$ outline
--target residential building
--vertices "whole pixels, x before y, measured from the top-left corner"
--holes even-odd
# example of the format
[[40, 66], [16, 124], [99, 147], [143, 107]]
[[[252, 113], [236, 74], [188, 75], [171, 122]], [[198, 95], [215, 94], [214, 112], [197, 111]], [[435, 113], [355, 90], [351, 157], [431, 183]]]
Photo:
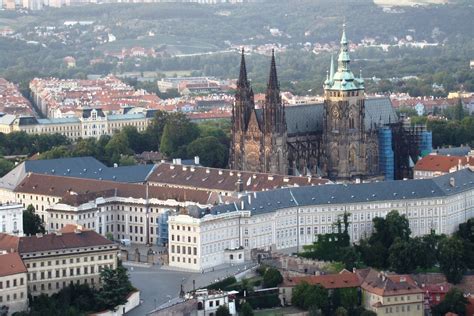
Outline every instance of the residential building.
[[410, 276], [406, 275], [391, 275], [370, 269], [367, 271], [359, 271], [358, 273], [363, 279], [361, 286], [363, 300], [362, 305], [365, 309], [373, 311], [381, 316], [390, 315], [397, 315], [420, 316], [424, 316], [424, 309], [423, 300], [424, 302], [423, 290], [419, 288]]
[[27, 237], [13, 237], [0, 233], [0, 249], [18, 253], [27, 269], [27, 277], [23, 283], [28, 285], [28, 294], [35, 296], [42, 294], [50, 295], [58, 292], [63, 288], [72, 283], [96, 286], [100, 285], [100, 271], [106, 267], [115, 269], [117, 265], [118, 246], [111, 241], [93, 231], [85, 230], [78, 230], [74, 232], [64, 233], [58, 232], [54, 234], [39, 234]]
[[68, 224], [80, 225], [87, 229], [91, 229], [102, 235], [111, 233], [115, 239], [129, 239], [133, 242], [142, 244], [157, 243], [160, 235], [159, 228], [159, 220], [161, 215], [170, 211], [174, 213], [193, 205], [201, 207], [208, 207], [221, 201], [218, 195], [211, 192], [197, 190], [151, 186], [140, 184], [132, 184], [100, 180], [74, 178], [30, 173], [14, 190], [16, 200], [26, 206], [33, 205], [37, 214], [42, 218], [48, 231], [55, 232], [60, 230]]
[[226, 306], [229, 310], [230, 315], [237, 315], [236, 304], [236, 296], [235, 298], [236, 291], [229, 292], [218, 290], [201, 289], [188, 293], [181, 298], [173, 299], [152, 311], [146, 314], [149, 316], [172, 316], [185, 315], [208, 316], [216, 315], [217, 309], [221, 306]]
[[333, 232], [333, 222], [346, 212], [350, 213], [349, 235], [353, 243], [373, 233], [372, 218], [385, 216], [394, 209], [407, 217], [413, 236], [422, 236], [433, 231], [440, 234], [451, 234], [457, 230], [459, 224], [474, 216], [474, 172], [469, 168], [435, 178], [429, 179], [398, 181], [389, 181], [353, 184], [333, 184], [313, 186], [285, 188], [245, 194], [235, 203], [217, 205], [209, 209], [196, 209], [188, 208], [188, 214], [171, 215], [168, 221], [170, 238], [168, 247], [171, 266], [182, 267], [199, 271], [217, 266], [228, 262], [227, 252], [234, 251], [239, 255], [243, 248], [244, 258], [249, 259], [251, 249], [261, 249], [282, 252], [293, 252], [301, 250], [303, 245], [313, 244], [317, 235]]
[[52, 118], [45, 118], [41, 119], [33, 116], [20, 116], [7, 114], [0, 117], [0, 132], [5, 133], [19, 132], [22, 131], [28, 134], [61, 134], [73, 140], [81, 138], [100, 138], [100, 136], [107, 135], [111, 136], [116, 132], [127, 126], [133, 126], [140, 132], [144, 132], [152, 120], [156, 111], [154, 110], [145, 110], [140, 113], [112, 114], [106, 115], [101, 108], [81, 108], [73, 112], [79, 116]]
[[430, 178], [435, 177], [460, 170], [466, 168], [473, 166], [474, 168], [474, 156], [446, 156], [440, 155], [432, 154], [424, 157], [417, 161], [414, 168], [414, 178], [417, 179]]
[[21, 236], [23, 235], [23, 213], [24, 207], [20, 204], [12, 204], [6, 203], [4, 204], [0, 204], [0, 233], [4, 233], [9, 234]]
[[359, 288], [361, 283], [358, 276], [355, 274], [346, 270], [344, 270], [337, 274], [333, 274], [309, 276], [285, 276], [282, 284], [279, 285], [279, 297], [282, 305], [292, 305], [291, 301], [294, 287], [303, 282], [305, 282], [311, 285], [319, 285], [328, 290], [330, 294], [336, 289], [352, 288], [356, 289]]
[[433, 284], [423, 284], [423, 282], [420, 286], [424, 293], [425, 308], [430, 308], [436, 305], [437, 305], [443, 301], [446, 294], [452, 289], [452, 285], [450, 283], [444, 282], [443, 283]]
[[0, 113], [4, 114], [19, 115], [25, 115], [30, 116], [34, 114], [34, 112], [30, 103], [21, 93], [16, 85], [8, 81], [3, 78], [0, 78]]
[[61, 118], [75, 116], [74, 112], [78, 107], [95, 108], [99, 108], [108, 114], [117, 114], [122, 113], [124, 108], [131, 107], [139, 107], [147, 109], [156, 109], [160, 108], [159, 102], [160, 100], [156, 95], [150, 94], [142, 90], [137, 91], [132, 87], [126, 84], [113, 76], [108, 76], [95, 80], [81, 80], [49, 78], [35, 78], [30, 83], [30, 87], [34, 103], [44, 116], [48, 118]]
[[25, 311], [28, 307], [27, 284], [27, 270], [18, 253], [1, 253], [0, 258], [0, 312], [7, 311], [6, 316], [11, 315], [17, 312]]

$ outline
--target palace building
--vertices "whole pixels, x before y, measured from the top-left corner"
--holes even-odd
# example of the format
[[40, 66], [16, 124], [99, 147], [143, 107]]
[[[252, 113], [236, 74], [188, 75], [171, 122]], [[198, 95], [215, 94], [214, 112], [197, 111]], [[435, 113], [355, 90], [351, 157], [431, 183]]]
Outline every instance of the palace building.
[[410, 176], [413, 164], [424, 150], [431, 150], [431, 133], [426, 131], [426, 126], [412, 126], [399, 119], [388, 98], [366, 98], [363, 78], [354, 76], [350, 68], [349, 46], [344, 27], [336, 72], [332, 60], [326, 81], [324, 83], [324, 103], [293, 106], [285, 106], [281, 100], [274, 53], [272, 54], [270, 72], [264, 105], [260, 108], [255, 107], [254, 94], [247, 76], [244, 52], [242, 52], [240, 72], [232, 115], [232, 135], [229, 164], [232, 169], [259, 172], [267, 172], [283, 174], [294, 174], [317, 175], [336, 180], [346, 180], [374, 178], [399, 179]]

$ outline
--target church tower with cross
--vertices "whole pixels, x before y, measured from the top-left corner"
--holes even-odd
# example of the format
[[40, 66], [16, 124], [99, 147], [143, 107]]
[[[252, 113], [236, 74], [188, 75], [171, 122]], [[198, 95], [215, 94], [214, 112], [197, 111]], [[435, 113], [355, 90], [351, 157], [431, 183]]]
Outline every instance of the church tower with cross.
[[340, 45], [340, 49], [337, 61], [337, 69], [334, 73], [334, 65], [332, 57], [329, 73], [324, 84], [324, 109], [323, 136], [324, 156], [323, 163], [328, 178], [340, 180], [358, 178], [370, 173], [368, 163], [377, 157], [367, 157], [374, 151], [368, 148], [368, 143], [374, 143], [369, 140], [374, 137], [366, 132], [364, 121], [365, 117], [365, 93], [364, 81], [361, 77], [356, 78], [350, 68], [349, 46], [344, 25]]

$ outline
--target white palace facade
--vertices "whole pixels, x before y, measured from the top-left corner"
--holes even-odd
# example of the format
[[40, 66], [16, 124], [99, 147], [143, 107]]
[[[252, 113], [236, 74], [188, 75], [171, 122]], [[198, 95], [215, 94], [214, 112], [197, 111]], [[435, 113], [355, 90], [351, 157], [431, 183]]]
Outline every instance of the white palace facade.
[[370, 235], [372, 231], [372, 218], [377, 217], [385, 217], [388, 212], [395, 210], [409, 219], [412, 236], [427, 235], [432, 229], [437, 233], [451, 234], [457, 230], [459, 224], [474, 216], [474, 172], [468, 168], [457, 172], [433, 179], [379, 182], [355, 184], [332, 184], [316, 186], [287, 188], [249, 194], [241, 197], [238, 203], [219, 205], [209, 209], [191, 209], [187, 215], [170, 216], [168, 224], [169, 232], [169, 262], [171, 266], [198, 271], [211, 268], [222, 264], [235, 263], [249, 258], [251, 249], [258, 249], [282, 252], [294, 252], [315, 241], [317, 235], [332, 232], [333, 224], [339, 216], [347, 212], [351, 214], [349, 232], [352, 241], [357, 242], [362, 238]]

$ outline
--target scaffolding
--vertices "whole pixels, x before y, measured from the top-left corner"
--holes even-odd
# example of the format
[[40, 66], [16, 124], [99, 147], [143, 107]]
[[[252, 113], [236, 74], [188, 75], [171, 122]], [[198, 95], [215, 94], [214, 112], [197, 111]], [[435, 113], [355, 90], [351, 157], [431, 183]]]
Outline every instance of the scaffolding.
[[394, 152], [392, 148], [392, 133], [391, 129], [386, 127], [379, 128], [378, 138], [379, 136], [379, 163], [380, 171], [384, 176], [385, 180], [394, 180]]
[[430, 131], [422, 131], [421, 134], [419, 147], [420, 151], [420, 156], [423, 157], [431, 153], [433, 149], [432, 146], [432, 132]]

